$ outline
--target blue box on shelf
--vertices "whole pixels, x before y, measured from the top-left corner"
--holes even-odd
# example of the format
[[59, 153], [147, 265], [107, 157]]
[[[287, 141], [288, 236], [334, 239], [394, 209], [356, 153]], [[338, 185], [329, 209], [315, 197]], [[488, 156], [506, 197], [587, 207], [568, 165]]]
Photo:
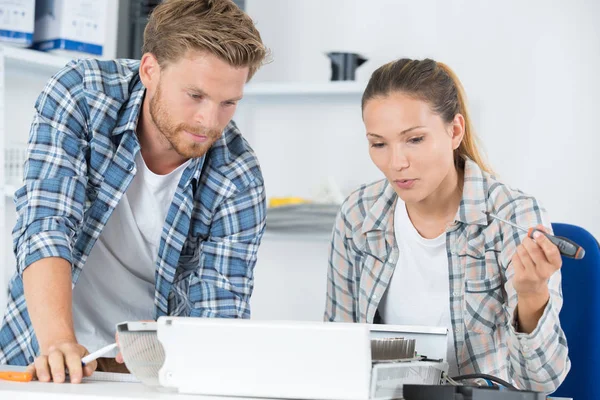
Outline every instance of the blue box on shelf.
[[29, 47], [33, 42], [35, 15], [35, 0], [0, 0], [0, 41], [21, 47]]

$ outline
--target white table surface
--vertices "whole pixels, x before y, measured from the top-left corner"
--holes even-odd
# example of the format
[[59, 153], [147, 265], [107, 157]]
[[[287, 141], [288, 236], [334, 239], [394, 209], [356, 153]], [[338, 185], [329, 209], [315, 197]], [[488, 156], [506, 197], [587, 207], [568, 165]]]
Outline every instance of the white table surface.
[[[64, 384], [44, 383], [38, 381], [24, 382], [16, 382], [0, 380], [0, 400], [8, 399], [29, 400], [56, 400], [65, 399], [72, 400], [76, 399], [93, 400], [118, 399], [125, 400], [145, 399], [156, 400], [193, 400], [228, 400], [233, 398], [218, 396], [182, 395], [163, 388], [155, 389], [138, 382], [126, 382], [94, 381], [84, 378], [84, 382], [78, 384], [62, 383]], [[11, 371], [24, 371], [24, 367], [1, 365], [0, 370]]]
[[[62, 384], [44, 383], [33, 381], [25, 383], [4, 381], [0, 380], [0, 399], [55, 400], [70, 399], [97, 400], [115, 399], [128, 400], [140, 399], [159, 400], [185, 400], [189, 399], [208, 400], [241, 400], [237, 398], [217, 396], [183, 395], [174, 392], [158, 391], [139, 383], [89, 381], [78, 384], [72, 384], [66, 383]], [[254, 397], [252, 400], [261, 400]]]
[[[157, 389], [146, 386], [142, 383], [126, 382], [92, 381], [86, 380], [79, 384], [73, 384], [67, 383], [59, 384], [34, 381], [24, 383], [0, 380], [0, 399], [37, 400], [60, 400], [64, 399], [71, 400], [79, 399], [88, 400], [104, 400], [109, 399], [132, 400], [140, 399], [159, 400], [255, 400], [275, 400], [254, 397], [250, 398], [215, 396], [191, 395], [181, 394], [162, 388]], [[8, 370], [23, 371], [24, 367], [7, 366], [3, 364], [1, 370]], [[573, 400], [564, 398], [548, 398], [554, 400]]]
[[[140, 383], [114, 382], [102, 382], [98, 381], [84, 382], [80, 384], [65, 384], [43, 383], [35, 381], [24, 383], [0, 381], [0, 399], [37, 400], [72, 400], [76, 399], [93, 400], [117, 399], [124, 400], [147, 399], [152, 400], [185, 400], [189, 399], [200, 400], [242, 400], [242, 398], [235, 397], [185, 395], [169, 392], [159, 392]], [[265, 400], [267, 399], [252, 398], [252, 400]]]

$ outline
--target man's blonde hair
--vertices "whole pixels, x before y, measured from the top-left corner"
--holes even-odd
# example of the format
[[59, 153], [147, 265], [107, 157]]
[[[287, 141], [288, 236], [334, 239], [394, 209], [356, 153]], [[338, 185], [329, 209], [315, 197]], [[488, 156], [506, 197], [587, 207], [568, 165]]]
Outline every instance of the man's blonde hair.
[[198, 50], [205, 51], [218, 57], [234, 67], [249, 67], [248, 81], [262, 64], [267, 54], [267, 50], [263, 44], [259, 33], [250, 17], [245, 13], [231, 0], [165, 0], [152, 11], [144, 32], [143, 53], [151, 53], [156, 57], [161, 67], [178, 60], [189, 50]]

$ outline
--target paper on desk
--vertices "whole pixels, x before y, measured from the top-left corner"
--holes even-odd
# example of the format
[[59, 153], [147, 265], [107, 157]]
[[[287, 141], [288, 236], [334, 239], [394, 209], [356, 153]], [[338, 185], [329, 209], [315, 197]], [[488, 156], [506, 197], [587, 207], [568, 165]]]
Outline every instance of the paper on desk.
[[82, 381], [101, 381], [120, 382], [124, 382], [139, 383], [140, 382], [134, 375], [125, 373], [121, 373], [99, 372], [100, 371], [94, 373], [89, 377], [84, 377]]

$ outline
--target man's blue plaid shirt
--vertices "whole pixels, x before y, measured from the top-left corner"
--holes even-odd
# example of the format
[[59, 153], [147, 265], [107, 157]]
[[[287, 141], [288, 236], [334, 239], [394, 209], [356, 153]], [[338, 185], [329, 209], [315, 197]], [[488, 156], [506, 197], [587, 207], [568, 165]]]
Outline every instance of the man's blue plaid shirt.
[[[62, 257], [72, 264], [72, 280], [74, 286], [90, 252], [114, 209], [136, 173], [135, 156], [140, 149], [136, 129], [145, 91], [138, 74], [139, 62], [130, 60], [105, 61], [83, 60], [72, 62], [50, 80], [36, 102], [34, 119], [31, 127], [24, 184], [15, 194], [18, 219], [13, 234], [17, 271], [10, 282], [7, 309], [0, 330], [0, 364], [25, 365], [32, 362], [39, 350], [25, 302], [22, 273], [31, 264], [45, 257]], [[177, 188], [162, 231], [155, 269], [155, 317], [166, 315], [247, 318], [251, 315], [249, 302], [253, 287], [253, 273], [258, 247], [265, 227], [266, 207], [263, 177], [255, 154], [232, 121], [204, 157], [193, 160], [185, 170]]]

